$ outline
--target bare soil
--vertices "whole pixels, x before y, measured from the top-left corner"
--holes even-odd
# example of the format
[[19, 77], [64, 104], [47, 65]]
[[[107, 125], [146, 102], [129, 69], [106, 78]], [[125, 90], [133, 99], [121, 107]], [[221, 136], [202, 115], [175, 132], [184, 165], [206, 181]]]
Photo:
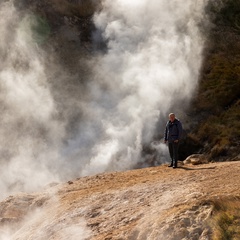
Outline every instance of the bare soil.
[[120, 172], [107, 173], [78, 179], [48, 187], [40, 193], [30, 194], [22, 194], [11, 196], [4, 201], [0, 203], [0, 224], [1, 228], [0, 239], [16, 239], [20, 240], [33, 239], [67, 239], [71, 240], [80, 239], [90, 239], [94, 240], [109, 239], [129, 239], [144, 240], [149, 239], [158, 240], [210, 239], [211, 229], [208, 225], [208, 220], [212, 214], [212, 200], [220, 198], [232, 198], [240, 196], [240, 161], [232, 162], [213, 163], [198, 165], [184, 165], [176, 169], [170, 168], [165, 165], [156, 167]]

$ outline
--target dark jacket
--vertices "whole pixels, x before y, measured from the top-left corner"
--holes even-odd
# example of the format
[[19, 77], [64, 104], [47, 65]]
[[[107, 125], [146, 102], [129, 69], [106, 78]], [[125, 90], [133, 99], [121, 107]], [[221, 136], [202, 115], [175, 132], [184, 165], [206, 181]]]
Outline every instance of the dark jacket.
[[164, 139], [166, 141], [170, 142], [174, 142], [176, 140], [180, 140], [182, 133], [182, 126], [181, 122], [177, 119], [176, 118], [173, 122], [169, 121], [167, 122], [165, 130]]

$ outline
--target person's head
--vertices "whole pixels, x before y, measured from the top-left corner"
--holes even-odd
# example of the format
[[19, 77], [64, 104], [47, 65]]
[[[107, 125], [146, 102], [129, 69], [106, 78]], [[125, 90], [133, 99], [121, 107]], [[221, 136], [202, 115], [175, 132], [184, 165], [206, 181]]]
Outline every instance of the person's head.
[[175, 114], [174, 113], [170, 113], [169, 115], [169, 119], [172, 123], [175, 119]]

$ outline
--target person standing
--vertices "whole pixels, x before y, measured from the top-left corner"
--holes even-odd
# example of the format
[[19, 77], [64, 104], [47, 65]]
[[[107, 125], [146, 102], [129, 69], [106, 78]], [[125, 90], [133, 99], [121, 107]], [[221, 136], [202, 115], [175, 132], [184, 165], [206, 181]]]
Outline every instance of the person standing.
[[170, 113], [169, 116], [169, 120], [166, 125], [164, 136], [164, 139], [165, 143], [169, 143], [168, 144], [169, 153], [171, 158], [171, 164], [168, 166], [170, 167], [177, 168], [178, 154], [179, 143], [182, 132], [182, 125], [180, 121], [176, 118], [174, 113]]

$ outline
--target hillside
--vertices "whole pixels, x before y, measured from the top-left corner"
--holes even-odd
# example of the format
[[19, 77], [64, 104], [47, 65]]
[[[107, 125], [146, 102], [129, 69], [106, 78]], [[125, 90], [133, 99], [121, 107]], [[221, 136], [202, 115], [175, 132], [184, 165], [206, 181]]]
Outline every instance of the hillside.
[[[157, 240], [238, 240], [240, 235], [240, 185], [239, 181], [240, 157], [240, 3], [234, 0], [198, 1], [187, 0], [183, 3], [177, 0], [170, 1], [144, 0], [139, 5], [136, 1], [86, 0], [5, 0], [0, 2], [0, 32], [3, 37], [0, 43], [0, 144], [0, 187], [1, 191], [0, 208], [0, 240], [66, 240], [111, 240]], [[180, 148], [179, 169], [168, 168], [169, 156], [167, 146], [162, 140], [168, 113], [174, 111], [184, 125], [184, 134]], [[200, 153], [205, 164], [182, 164], [183, 160], [194, 153]]]
[[27, 194], [22, 193], [15, 196], [10, 196], [0, 204], [1, 219], [0, 223], [1, 229], [0, 233], [1, 239], [21, 240], [32, 239], [54, 239], [63, 240], [68, 239], [75, 240], [86, 239], [101, 240], [105, 239], [160, 240], [178, 240], [239, 239], [240, 235], [239, 223], [240, 199], [240, 183], [239, 178], [240, 162], [226, 162], [200, 165], [184, 165], [177, 169], [168, 168], [165, 164], [164, 166], [121, 172], [115, 172], [76, 179], [62, 184], [54, 184], [45, 188], [42, 192]]
[[[215, 161], [224, 160], [235, 157], [239, 155], [240, 137], [240, 67], [240, 30], [239, 26], [240, 20], [240, 2], [232, 0], [226, 0], [222, 1], [210, 1], [206, 10], [209, 16], [211, 24], [210, 30], [207, 34], [207, 40], [204, 52], [205, 55], [201, 72], [198, 92], [191, 107], [190, 115], [194, 120], [196, 115], [199, 123], [195, 125], [195, 129], [189, 134], [190, 138], [195, 142], [210, 159]], [[194, 112], [195, 116], [191, 114]]]

